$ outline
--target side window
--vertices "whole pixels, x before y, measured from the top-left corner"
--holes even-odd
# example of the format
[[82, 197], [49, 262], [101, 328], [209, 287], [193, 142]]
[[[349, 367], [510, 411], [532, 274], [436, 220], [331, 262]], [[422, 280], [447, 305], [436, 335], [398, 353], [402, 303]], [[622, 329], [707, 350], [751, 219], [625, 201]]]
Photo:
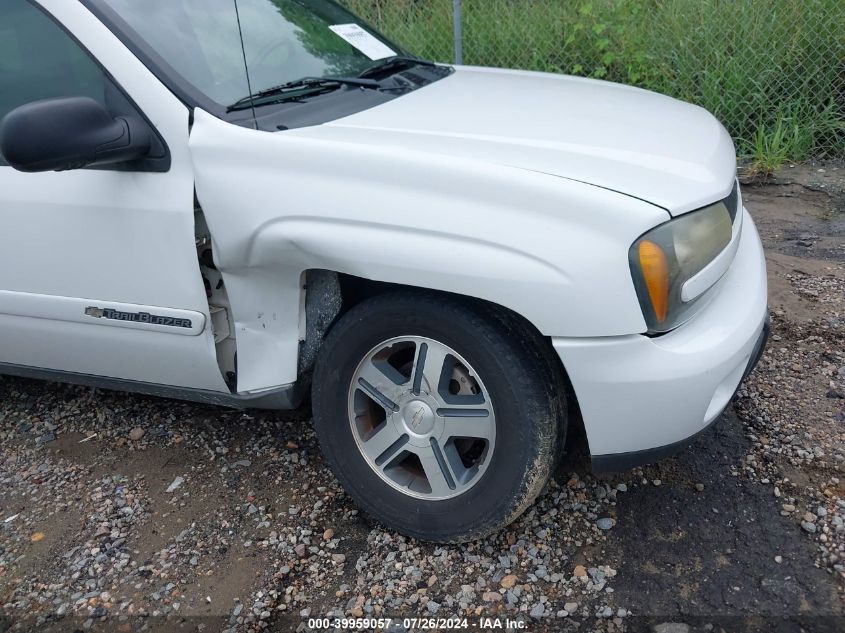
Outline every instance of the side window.
[[[17, 107], [38, 100], [66, 97], [90, 97], [102, 105], [114, 116], [135, 116], [146, 120], [134, 104], [96, 62], [62, 27], [30, 0], [0, 0], [0, 120]], [[106, 166], [111, 170], [168, 171], [170, 164], [170, 153], [157, 132], [150, 125], [152, 146], [147, 158], [131, 163]], [[0, 165], [4, 166], [8, 164], [0, 153]]]
[[0, 4], [0, 120], [10, 111], [23, 104], [42, 99], [75, 96], [85, 96], [93, 98], [105, 106], [108, 80], [99, 65], [66, 33], [46, 14], [27, 0], [3, 0]]

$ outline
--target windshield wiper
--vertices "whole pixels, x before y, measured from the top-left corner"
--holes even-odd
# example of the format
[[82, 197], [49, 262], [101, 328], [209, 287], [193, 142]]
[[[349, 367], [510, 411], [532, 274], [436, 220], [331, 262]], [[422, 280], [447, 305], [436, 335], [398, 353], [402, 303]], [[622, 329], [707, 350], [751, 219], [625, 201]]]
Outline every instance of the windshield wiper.
[[433, 62], [428, 60], [418, 58], [411, 56], [398, 55], [386, 59], [379, 63], [369, 68], [360, 74], [358, 78], [364, 78], [383, 73], [394, 69], [403, 68], [409, 68], [415, 66], [424, 66], [433, 67], [437, 65]]
[[380, 83], [375, 80], [357, 77], [344, 77], [326, 76], [324, 77], [305, 77], [260, 91], [240, 99], [228, 107], [227, 111], [231, 112], [269, 103], [277, 103], [334, 90], [344, 85], [377, 90], [381, 88]]

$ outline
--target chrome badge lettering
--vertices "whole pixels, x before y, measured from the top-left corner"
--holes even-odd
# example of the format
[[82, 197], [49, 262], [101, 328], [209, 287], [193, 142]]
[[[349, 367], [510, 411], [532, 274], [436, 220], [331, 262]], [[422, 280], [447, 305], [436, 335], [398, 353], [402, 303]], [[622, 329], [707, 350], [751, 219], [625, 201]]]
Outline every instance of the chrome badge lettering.
[[127, 312], [116, 310], [109, 308], [99, 308], [94, 306], [90, 306], [85, 308], [85, 314], [92, 317], [113, 320], [141, 323], [159, 326], [186, 328], [190, 329], [193, 322], [189, 319], [172, 317], [157, 315], [145, 312]]

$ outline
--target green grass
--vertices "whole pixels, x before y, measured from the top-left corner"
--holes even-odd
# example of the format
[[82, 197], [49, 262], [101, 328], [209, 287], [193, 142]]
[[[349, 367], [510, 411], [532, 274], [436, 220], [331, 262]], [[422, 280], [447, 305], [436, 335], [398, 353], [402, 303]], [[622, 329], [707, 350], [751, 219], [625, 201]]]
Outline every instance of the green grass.
[[[464, 0], [464, 63], [576, 74], [636, 85], [701, 105], [717, 116], [734, 136], [740, 158], [749, 160], [758, 171], [770, 171], [783, 162], [828, 156], [845, 157], [845, 1], [833, 0]], [[451, 0], [346, 0], [347, 5], [409, 50], [444, 62], [453, 60]]]
[[836, 105], [833, 101], [826, 107], [820, 109], [813, 104], [796, 101], [779, 108], [773, 121], [758, 125], [751, 139], [741, 139], [740, 146], [745, 148], [749, 163], [747, 175], [767, 178], [786, 162], [806, 159], [817, 153], [818, 139], [835, 138], [845, 132], [845, 123], [836, 117]]

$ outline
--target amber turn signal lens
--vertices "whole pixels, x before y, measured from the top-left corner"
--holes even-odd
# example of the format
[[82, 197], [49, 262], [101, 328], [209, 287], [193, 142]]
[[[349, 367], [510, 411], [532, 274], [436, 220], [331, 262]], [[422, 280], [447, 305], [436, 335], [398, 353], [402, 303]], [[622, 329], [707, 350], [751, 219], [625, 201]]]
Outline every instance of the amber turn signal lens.
[[666, 256], [662, 249], [656, 244], [648, 240], [644, 240], [639, 244], [638, 253], [640, 266], [657, 322], [663, 323], [668, 315], [669, 299], [669, 268]]

